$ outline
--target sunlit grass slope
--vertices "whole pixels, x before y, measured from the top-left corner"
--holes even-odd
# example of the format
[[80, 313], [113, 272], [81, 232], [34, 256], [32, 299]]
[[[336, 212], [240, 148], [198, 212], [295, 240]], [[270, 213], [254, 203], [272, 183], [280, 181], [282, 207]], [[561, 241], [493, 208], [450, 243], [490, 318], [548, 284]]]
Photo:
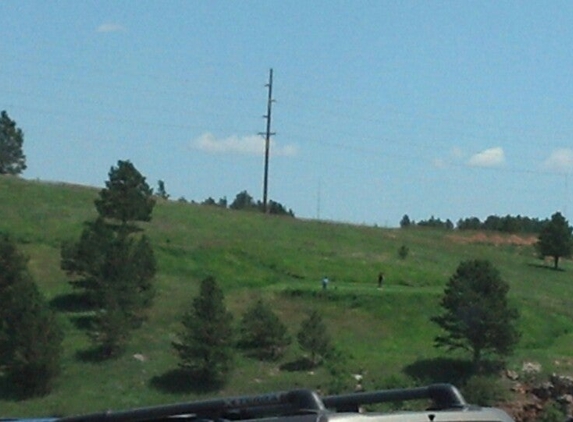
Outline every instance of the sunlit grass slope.
[[[66, 332], [63, 372], [54, 393], [44, 398], [17, 402], [10, 399], [5, 385], [0, 391], [0, 416], [16, 415], [21, 416], [80, 413], [198, 399], [199, 393], [175, 388], [170, 377], [178, 364], [170, 346], [178, 330], [180, 317], [195, 295], [201, 278], [213, 275], [225, 291], [227, 305], [238, 321], [243, 310], [258, 297], [265, 298], [288, 326], [293, 338], [307, 310], [319, 309], [339, 350], [349, 357], [348, 373], [364, 371], [366, 389], [382, 385], [389, 377], [407, 374], [440, 356], [461, 357], [433, 348], [433, 338], [439, 331], [428, 319], [439, 312], [439, 300], [445, 284], [461, 260], [479, 258], [491, 260], [511, 286], [510, 298], [521, 314], [522, 341], [508, 365], [517, 369], [525, 359], [539, 361], [546, 371], [572, 372], [573, 314], [573, 267], [568, 260], [562, 263], [564, 271], [551, 271], [536, 259], [532, 246], [504, 237], [476, 233], [413, 229], [389, 229], [293, 219], [176, 202], [158, 201], [152, 222], [142, 225], [152, 240], [158, 261], [157, 298], [148, 322], [133, 335], [127, 354], [116, 360], [95, 363], [84, 357], [91, 344], [81, 327], [81, 313], [71, 305], [61, 306], [62, 298], [74, 293], [59, 265], [60, 242], [79, 238], [83, 222], [96, 216], [93, 201], [99, 192], [95, 189], [70, 185], [27, 181], [10, 177], [0, 177], [0, 230], [10, 232], [30, 259], [29, 265], [40, 288], [59, 312]], [[284, 359], [274, 363], [260, 362], [238, 355], [235, 369], [225, 389], [208, 395], [239, 395], [300, 387], [319, 388], [329, 381], [324, 367], [313, 371], [289, 371], [284, 368], [302, 356], [294, 342]], [[377, 274], [383, 270], [387, 278], [383, 289], [377, 289]], [[321, 292], [320, 281], [326, 275], [332, 280], [326, 293]], [[403, 244], [410, 250], [406, 259], [398, 258], [398, 250]]]

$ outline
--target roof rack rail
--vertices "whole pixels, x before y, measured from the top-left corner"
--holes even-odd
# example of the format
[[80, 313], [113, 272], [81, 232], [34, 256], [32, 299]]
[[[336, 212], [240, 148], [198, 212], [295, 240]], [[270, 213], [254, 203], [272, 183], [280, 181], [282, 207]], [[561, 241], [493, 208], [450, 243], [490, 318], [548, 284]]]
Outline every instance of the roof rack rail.
[[337, 412], [358, 412], [360, 405], [379, 403], [424, 399], [433, 400], [432, 410], [461, 408], [468, 406], [461, 394], [452, 384], [434, 384], [426, 387], [386, 390], [327, 396], [322, 398], [314, 391], [302, 389], [250, 396], [244, 396], [158, 406], [115, 412], [105, 412], [61, 418], [56, 422], [147, 422], [179, 417], [184, 417], [190, 420], [238, 420], [255, 419], [263, 417], [328, 413]]
[[450, 384], [433, 384], [425, 387], [401, 389], [381, 390], [372, 392], [350, 393], [352, 394], [328, 396], [322, 398], [325, 407], [339, 411], [358, 411], [359, 406], [369, 404], [426, 399], [432, 400], [433, 404], [431, 410], [440, 410], [460, 408], [468, 406], [463, 397], [457, 388]]
[[266, 416], [293, 414], [315, 413], [326, 410], [317, 393], [311, 390], [300, 389], [252, 396], [244, 396], [158, 406], [115, 412], [105, 412], [61, 418], [57, 422], [134, 422], [149, 421], [185, 415], [194, 419], [205, 419], [209, 420], [226, 419], [235, 420], [260, 418]]

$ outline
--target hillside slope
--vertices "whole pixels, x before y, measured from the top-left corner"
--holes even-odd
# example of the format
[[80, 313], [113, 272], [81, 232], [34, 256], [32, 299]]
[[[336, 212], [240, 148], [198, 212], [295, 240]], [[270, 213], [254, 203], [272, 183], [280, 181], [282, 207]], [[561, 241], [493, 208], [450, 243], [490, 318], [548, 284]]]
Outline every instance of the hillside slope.
[[[58, 311], [66, 331], [64, 369], [55, 392], [46, 398], [17, 402], [10, 399], [9, 386], [0, 384], [0, 415], [32, 416], [78, 413], [190, 400], [203, 394], [177, 379], [177, 362], [170, 345], [178, 330], [180, 317], [197, 291], [200, 279], [212, 274], [224, 289], [227, 305], [238, 321], [243, 310], [258, 297], [265, 298], [289, 327], [293, 338], [307, 310], [319, 309], [339, 349], [348, 357], [347, 376], [360, 371], [365, 375], [365, 388], [379, 388], [391, 379], [417, 378], [420, 382], [451, 381], [451, 373], [436, 374], [436, 365], [448, 366], [463, 355], [448, 355], [432, 346], [437, 329], [428, 319], [439, 312], [438, 305], [445, 284], [462, 259], [482, 258], [491, 260], [511, 286], [510, 298], [521, 314], [522, 341], [508, 365], [517, 369], [525, 359], [540, 362], [546, 370], [572, 371], [573, 309], [572, 264], [565, 260], [562, 271], [552, 271], [535, 258], [530, 239], [469, 232], [452, 232], [421, 229], [389, 229], [293, 219], [176, 202], [158, 201], [152, 221], [143, 226], [153, 242], [159, 266], [157, 278], [158, 296], [147, 324], [135, 333], [126, 354], [117, 360], [98, 362], [89, 357], [90, 343], [81, 325], [86, 316], [74, 304], [75, 295], [59, 265], [59, 248], [62, 241], [78, 239], [83, 222], [96, 216], [93, 204], [98, 190], [79, 186], [28, 181], [11, 177], [0, 177], [0, 230], [10, 232], [30, 258], [30, 267], [40, 288]], [[280, 362], [259, 362], [237, 355], [237, 367], [224, 391], [207, 394], [230, 395], [279, 390], [297, 387], [320, 388], [330, 382], [326, 367], [313, 372], [291, 370], [302, 355], [294, 343]], [[332, 281], [326, 293], [321, 291], [320, 281], [326, 274]], [[377, 274], [383, 270], [386, 276], [384, 289], [377, 289]], [[407, 259], [399, 259], [397, 251], [404, 244], [410, 251]]]

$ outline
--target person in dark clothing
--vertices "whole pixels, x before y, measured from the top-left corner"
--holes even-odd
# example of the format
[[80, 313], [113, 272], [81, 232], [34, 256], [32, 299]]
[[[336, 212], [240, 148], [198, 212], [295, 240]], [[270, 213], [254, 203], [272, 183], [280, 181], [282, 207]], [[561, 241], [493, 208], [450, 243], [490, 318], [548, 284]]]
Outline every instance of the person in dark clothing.
[[380, 272], [378, 276], [378, 288], [381, 288], [383, 286], [384, 278], [384, 273], [382, 272]]

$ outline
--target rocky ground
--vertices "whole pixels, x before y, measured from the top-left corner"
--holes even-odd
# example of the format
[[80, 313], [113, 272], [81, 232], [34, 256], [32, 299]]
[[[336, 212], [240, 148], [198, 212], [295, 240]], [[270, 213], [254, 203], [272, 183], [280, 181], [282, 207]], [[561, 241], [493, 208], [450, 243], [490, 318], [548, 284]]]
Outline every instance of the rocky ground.
[[539, 374], [541, 370], [540, 365], [533, 363], [525, 363], [521, 375], [513, 371], [506, 371], [505, 376], [511, 381], [512, 385], [513, 399], [509, 402], [497, 405], [502, 408], [512, 416], [516, 422], [532, 422], [540, 420], [547, 406], [556, 403], [564, 408], [567, 416], [564, 416], [563, 422], [569, 418], [572, 422], [573, 408], [573, 377], [564, 375], [552, 374], [548, 380], [540, 380]]

